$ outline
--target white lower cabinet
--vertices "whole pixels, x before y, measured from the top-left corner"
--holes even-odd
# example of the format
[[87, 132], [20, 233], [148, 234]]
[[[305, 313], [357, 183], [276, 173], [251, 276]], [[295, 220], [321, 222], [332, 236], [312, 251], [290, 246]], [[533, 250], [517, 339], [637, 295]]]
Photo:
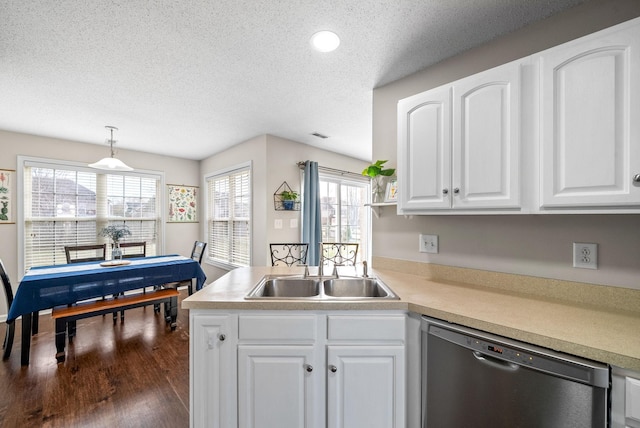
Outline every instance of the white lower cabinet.
[[191, 427], [292, 428], [343, 428], [358, 427], [405, 428], [405, 336], [406, 314], [401, 312], [369, 312], [357, 311], [324, 312], [294, 311], [241, 311], [229, 313], [213, 310], [191, 310]]
[[190, 322], [190, 426], [195, 427], [227, 428], [237, 426], [237, 416], [236, 405], [237, 385], [235, 377], [236, 367], [235, 359], [237, 343], [237, 315], [225, 313], [211, 313], [191, 311]]
[[404, 407], [404, 346], [329, 346], [327, 354], [328, 365], [327, 392], [327, 428], [363, 427], [372, 428], [404, 427], [405, 414]]
[[612, 386], [611, 409], [611, 428], [640, 428], [640, 373], [615, 367], [612, 367]]
[[238, 415], [239, 427], [254, 428], [275, 428], [321, 427], [316, 423], [318, 416], [317, 411], [319, 398], [317, 391], [321, 373], [314, 373], [315, 355], [314, 346], [282, 346], [238, 345]]

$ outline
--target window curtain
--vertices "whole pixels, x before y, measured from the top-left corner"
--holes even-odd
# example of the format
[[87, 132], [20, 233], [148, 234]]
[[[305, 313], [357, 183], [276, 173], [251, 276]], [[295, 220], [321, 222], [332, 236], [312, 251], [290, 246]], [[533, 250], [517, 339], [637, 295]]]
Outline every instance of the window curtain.
[[317, 266], [319, 262], [319, 244], [322, 240], [321, 215], [320, 194], [318, 164], [317, 162], [306, 160], [304, 167], [304, 183], [302, 205], [302, 242], [309, 244], [307, 259], [308, 266]]

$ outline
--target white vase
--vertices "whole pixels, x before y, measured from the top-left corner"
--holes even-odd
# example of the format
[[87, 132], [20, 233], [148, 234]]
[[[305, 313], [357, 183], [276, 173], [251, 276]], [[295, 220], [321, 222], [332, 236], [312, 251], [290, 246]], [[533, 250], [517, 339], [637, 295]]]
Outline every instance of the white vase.
[[380, 203], [384, 202], [386, 188], [387, 176], [377, 176], [372, 178], [372, 203]]

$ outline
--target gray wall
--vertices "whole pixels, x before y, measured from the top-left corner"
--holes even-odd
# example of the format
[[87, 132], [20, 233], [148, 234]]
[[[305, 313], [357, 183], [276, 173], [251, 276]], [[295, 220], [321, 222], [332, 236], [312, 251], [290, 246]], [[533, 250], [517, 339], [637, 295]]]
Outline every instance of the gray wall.
[[[637, 250], [640, 243], [640, 215], [556, 215], [470, 216], [416, 216], [411, 219], [398, 216], [387, 208], [380, 219], [374, 219], [374, 256], [537, 276], [640, 289], [640, 257]], [[373, 147], [374, 159], [390, 159], [390, 164], [396, 165], [397, 135], [396, 105], [398, 100], [452, 81], [534, 53], [621, 22], [640, 16], [640, 0], [593, 0], [584, 4], [454, 57], [406, 78], [374, 90], [373, 103]], [[594, 242], [599, 244], [599, 267], [598, 271], [572, 268], [572, 242]], [[438, 234], [440, 239], [440, 253], [435, 255], [418, 253], [418, 233]]]

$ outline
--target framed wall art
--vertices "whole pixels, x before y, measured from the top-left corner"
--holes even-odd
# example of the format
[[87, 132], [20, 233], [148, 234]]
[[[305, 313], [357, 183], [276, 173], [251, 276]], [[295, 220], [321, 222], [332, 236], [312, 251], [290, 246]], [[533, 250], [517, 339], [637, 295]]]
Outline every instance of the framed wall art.
[[13, 204], [14, 202], [12, 194], [12, 187], [15, 174], [15, 170], [8, 170], [0, 169], [0, 224], [5, 224], [14, 223], [13, 218]]
[[197, 200], [199, 188], [195, 186], [176, 185], [170, 184], [167, 185], [168, 191], [168, 196], [169, 210], [167, 222], [174, 223], [179, 222], [183, 223], [198, 222], [197, 213]]
[[385, 196], [385, 202], [396, 202], [398, 199], [398, 190], [397, 179], [391, 179], [387, 184]]

